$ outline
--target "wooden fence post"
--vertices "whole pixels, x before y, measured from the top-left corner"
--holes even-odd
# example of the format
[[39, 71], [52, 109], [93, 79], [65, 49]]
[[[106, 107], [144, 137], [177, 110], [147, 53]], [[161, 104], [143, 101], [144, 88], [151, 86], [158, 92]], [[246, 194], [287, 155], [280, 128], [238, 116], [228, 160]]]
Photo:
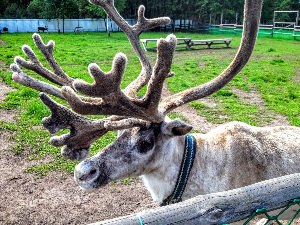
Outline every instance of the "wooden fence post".
[[149, 210], [136, 214], [95, 223], [91, 225], [138, 225], [142, 224], [147, 225], [165, 225], [176, 224], [189, 225], [196, 224], [200, 225], [227, 224], [247, 218], [257, 209], [261, 208], [265, 208], [269, 211], [281, 208], [287, 205], [287, 203], [300, 196], [300, 173], [297, 173], [261, 182], [244, 187], [228, 191], [198, 196], [180, 203], [172, 205]]

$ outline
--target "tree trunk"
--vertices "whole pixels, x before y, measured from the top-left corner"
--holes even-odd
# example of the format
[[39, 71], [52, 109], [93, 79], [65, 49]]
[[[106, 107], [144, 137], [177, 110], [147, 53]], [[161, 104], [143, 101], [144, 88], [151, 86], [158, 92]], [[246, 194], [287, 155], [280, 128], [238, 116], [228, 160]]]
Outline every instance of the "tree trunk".
[[64, 14], [63, 16], [63, 35], [64, 33], [64, 28], [65, 26], [64, 27], [65, 23], [64, 25], [65, 19]]
[[60, 33], [60, 27], [59, 20], [60, 20], [58, 16], [57, 21], [57, 25], [58, 33]]
[[221, 13], [220, 24], [223, 24], [223, 9]]

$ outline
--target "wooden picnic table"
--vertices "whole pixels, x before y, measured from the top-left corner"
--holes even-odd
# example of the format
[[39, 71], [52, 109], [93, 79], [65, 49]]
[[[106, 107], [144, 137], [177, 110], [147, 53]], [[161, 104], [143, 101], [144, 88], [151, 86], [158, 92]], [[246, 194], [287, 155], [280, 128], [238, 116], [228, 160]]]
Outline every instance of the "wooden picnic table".
[[198, 45], [207, 45], [208, 48], [211, 48], [211, 45], [216, 44], [225, 44], [227, 49], [228, 48], [230, 47], [230, 44], [232, 40], [232, 38], [225, 38], [221, 39], [215, 39], [199, 40], [192, 40], [190, 44], [192, 45], [190, 47]]
[[[228, 47], [229, 49], [232, 38], [213, 39], [201, 40], [194, 40], [191, 38], [177, 38], [177, 46], [180, 45], [185, 45], [186, 50], [187, 49], [189, 49], [193, 46], [202, 45], [207, 45], [208, 48], [211, 48], [212, 45], [217, 44], [225, 44], [227, 49]], [[156, 42], [160, 39], [140, 39], [140, 40], [145, 51], [152, 50], [156, 50], [156, 47], [147, 47], [148, 43], [151, 42]]]
[[[147, 46], [149, 42], [156, 42], [160, 39], [140, 39], [140, 40], [145, 51], [152, 50], [156, 50], [156, 47], [149, 47], [151, 48], [147, 47]], [[192, 40], [191, 38], [177, 38], [177, 45], [185, 45], [185, 48], [188, 49], [190, 48], [190, 44]]]

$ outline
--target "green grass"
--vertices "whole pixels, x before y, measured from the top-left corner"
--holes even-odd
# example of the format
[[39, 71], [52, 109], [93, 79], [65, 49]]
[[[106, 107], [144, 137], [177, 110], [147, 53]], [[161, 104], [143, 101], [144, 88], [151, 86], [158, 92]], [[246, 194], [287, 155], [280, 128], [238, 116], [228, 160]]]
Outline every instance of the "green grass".
[[[201, 115], [206, 117], [210, 122], [219, 123], [236, 120], [259, 126], [265, 124], [269, 119], [267, 113], [271, 111], [286, 116], [292, 125], [300, 126], [300, 85], [299, 81], [300, 67], [300, 41], [265, 38], [259, 38], [252, 57], [248, 64], [237, 77], [232, 80], [225, 88], [212, 95], [212, 99], [217, 103], [217, 107], [211, 107], [197, 101], [190, 104]], [[38, 52], [31, 39], [31, 34], [4, 34], [0, 38], [8, 44], [0, 47], [0, 75], [3, 81], [16, 89], [7, 95], [5, 102], [0, 104], [0, 108], [9, 109], [18, 109], [21, 113], [15, 124], [0, 122], [0, 129], [14, 132], [14, 138], [16, 145], [12, 151], [37, 162], [35, 166], [30, 167], [27, 171], [43, 175], [53, 170], [72, 172], [76, 163], [61, 158], [59, 149], [47, 144], [50, 136], [41, 126], [41, 119], [49, 114], [48, 108], [44, 106], [38, 98], [38, 93], [28, 88], [18, 85], [11, 80], [11, 72], [7, 72], [7, 67], [13, 62], [13, 58], [17, 55], [24, 56], [21, 50], [22, 44], [28, 44], [37, 52]], [[113, 57], [118, 52], [124, 52], [128, 58], [128, 63], [122, 84], [123, 88], [132, 81], [139, 73], [141, 69], [138, 59], [123, 33], [113, 33], [109, 39], [105, 33], [97, 33], [69, 34], [61, 35], [49, 33], [50, 34], [41, 34], [45, 42], [51, 39], [55, 41], [55, 56], [57, 61], [70, 76], [91, 81], [87, 71], [88, 64], [93, 62], [98, 63], [103, 70], [110, 70]], [[167, 79], [169, 89], [175, 93], [206, 82], [216, 76], [227, 67], [237, 51], [240, 39], [239, 35], [227, 34], [202, 35], [198, 34], [180, 33], [176, 37], [189, 37], [195, 39], [234, 37], [230, 49], [218, 49], [182, 50], [176, 52], [172, 69], [176, 76]], [[259, 92], [266, 104], [267, 112], [253, 104], [245, 102], [230, 90], [231, 86], [247, 92], [253, 88]], [[91, 151], [93, 154], [113, 141], [117, 136], [113, 131], [93, 144]], [[141, 38], [153, 38], [166, 37], [167, 33], [144, 33]], [[156, 57], [156, 52], [147, 52], [153, 64]], [[47, 163], [39, 163], [39, 159], [49, 156], [51, 160]], [[182, 115], [171, 113], [170, 117], [184, 119]]]

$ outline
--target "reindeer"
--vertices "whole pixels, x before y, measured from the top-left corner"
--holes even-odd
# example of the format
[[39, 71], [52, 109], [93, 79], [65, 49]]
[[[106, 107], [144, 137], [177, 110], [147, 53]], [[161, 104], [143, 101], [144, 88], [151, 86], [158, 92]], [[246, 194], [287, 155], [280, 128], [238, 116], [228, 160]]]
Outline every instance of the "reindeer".
[[44, 31], [48, 31], [48, 27], [46, 26], [44, 27], [38, 27], [38, 32], [42, 31], [44, 34]]
[[[247, 63], [255, 45], [262, 4], [262, 0], [245, 0], [244, 27], [240, 48], [230, 65], [214, 79], [201, 85], [172, 95], [161, 100], [163, 82], [172, 75], [171, 70], [172, 60], [176, 45], [176, 37], [171, 34], [165, 39], [160, 39], [157, 43], [157, 59], [153, 68], [139, 43], [139, 36], [143, 31], [168, 24], [171, 20], [165, 17], [150, 19], [144, 17], [145, 6], [139, 6], [137, 23], [131, 27], [116, 10], [113, 0], [90, 0], [91, 2], [104, 8], [109, 17], [125, 32], [142, 66], [142, 71], [123, 91], [120, 86], [128, 58], [122, 53], [116, 54], [109, 72], [102, 71], [96, 63], [90, 63], [88, 70], [95, 82], [91, 83], [69, 77], [58, 64], [53, 56], [54, 42], [44, 43], [38, 34], [33, 35], [34, 43], [44, 56], [53, 71], [46, 69], [29, 46], [25, 45], [22, 48], [29, 60], [16, 56], [15, 63], [11, 65], [13, 80], [21, 84], [42, 92], [39, 97], [51, 111], [51, 116], [43, 119], [42, 123], [52, 135], [65, 128], [71, 130], [68, 134], [50, 137], [50, 143], [55, 146], [62, 146], [61, 153], [64, 157], [74, 160], [83, 160], [75, 167], [74, 176], [75, 181], [82, 189], [89, 190], [97, 189], [111, 181], [128, 177], [141, 176], [145, 185], [154, 200], [166, 204], [190, 198], [197, 195], [227, 190], [287, 174], [300, 172], [300, 128], [290, 126], [268, 127], [264, 128], [251, 126], [240, 122], [232, 122], [222, 125], [206, 134], [187, 135], [193, 127], [181, 121], [168, 119], [167, 114], [177, 107], [210, 95], [225, 86]], [[91, 144], [112, 129], [119, 131], [117, 140], [92, 157], [87, 158]], [[26, 74], [21, 68], [32, 70], [56, 85], [41, 81]], [[55, 96], [68, 102], [71, 109], [54, 101], [47, 94]], [[195, 158], [188, 163], [188, 171], [180, 171], [181, 162], [191, 158]], [[147, 84], [146, 94], [141, 98], [137, 98], [137, 92]], [[90, 119], [83, 115], [107, 115], [105, 119]], [[179, 177], [184, 177], [184, 182], [178, 184]], [[181, 193], [172, 196], [179, 188]], [[187, 146], [193, 146], [189, 151]], [[183, 153], [188, 151], [188, 157]]]

